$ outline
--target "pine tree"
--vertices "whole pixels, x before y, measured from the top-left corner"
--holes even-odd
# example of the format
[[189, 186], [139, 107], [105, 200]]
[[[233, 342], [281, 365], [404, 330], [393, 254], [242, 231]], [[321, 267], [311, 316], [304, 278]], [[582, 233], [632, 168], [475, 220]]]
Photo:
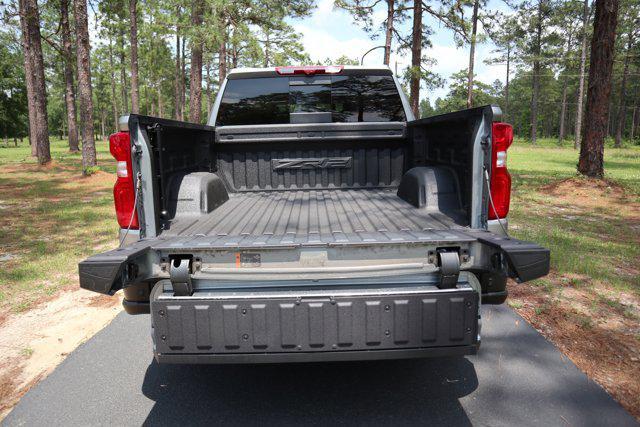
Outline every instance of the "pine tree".
[[616, 31], [619, 5], [618, 0], [595, 0], [594, 31], [591, 46], [591, 52], [585, 120], [585, 131], [582, 141], [578, 166], [578, 170], [581, 174], [591, 177], [602, 178], [604, 173], [603, 157], [609, 107], [609, 100], [611, 89], [611, 81], [614, 57]]

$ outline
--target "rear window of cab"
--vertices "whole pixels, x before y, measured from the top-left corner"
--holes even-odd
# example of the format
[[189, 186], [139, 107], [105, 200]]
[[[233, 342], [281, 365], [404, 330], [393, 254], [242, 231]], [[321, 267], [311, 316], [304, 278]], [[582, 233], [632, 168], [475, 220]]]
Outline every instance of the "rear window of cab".
[[405, 121], [406, 117], [395, 82], [391, 76], [345, 75], [334, 76], [319, 75], [310, 77], [300, 76], [263, 77], [232, 79], [227, 81], [216, 119], [216, 126], [235, 125], [285, 124], [293, 123], [292, 115], [308, 113], [324, 113], [322, 117], [330, 117], [330, 122], [384, 122]]

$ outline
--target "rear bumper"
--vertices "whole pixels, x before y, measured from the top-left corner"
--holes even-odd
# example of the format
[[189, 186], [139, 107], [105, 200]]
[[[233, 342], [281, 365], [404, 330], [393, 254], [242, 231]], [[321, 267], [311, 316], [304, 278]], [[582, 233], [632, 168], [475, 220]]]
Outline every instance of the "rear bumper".
[[152, 292], [151, 309], [155, 358], [162, 363], [266, 363], [388, 359], [476, 354], [479, 344], [479, 295], [467, 280], [473, 275], [464, 275], [454, 289], [441, 289], [430, 283], [405, 285], [388, 283], [381, 287], [323, 289], [293, 288], [286, 290], [198, 291], [187, 297], [174, 297], [170, 282], [160, 282]]

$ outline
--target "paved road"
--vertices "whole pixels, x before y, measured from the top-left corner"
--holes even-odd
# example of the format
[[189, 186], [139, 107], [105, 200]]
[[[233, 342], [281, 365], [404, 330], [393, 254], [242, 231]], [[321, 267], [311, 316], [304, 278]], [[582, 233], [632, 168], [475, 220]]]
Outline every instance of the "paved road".
[[46, 379], [28, 393], [4, 421], [7, 426], [20, 425], [163, 425], [170, 424], [199, 425], [215, 423], [272, 424], [373, 424], [520, 425], [571, 426], [604, 425], [621, 426], [638, 424], [606, 392], [584, 375], [554, 347], [506, 306], [486, 309], [483, 315], [483, 344], [479, 356], [464, 358], [329, 364], [231, 366], [161, 366], [152, 361], [148, 316], [133, 317], [122, 314], [109, 326], [75, 351]]

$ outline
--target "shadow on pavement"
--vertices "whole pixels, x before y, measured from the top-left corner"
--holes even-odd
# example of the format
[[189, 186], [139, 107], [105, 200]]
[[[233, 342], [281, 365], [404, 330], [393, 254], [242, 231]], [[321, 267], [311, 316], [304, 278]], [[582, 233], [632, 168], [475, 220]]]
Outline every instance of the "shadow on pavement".
[[144, 424], [149, 425], [184, 423], [189, 424], [233, 423], [272, 424], [332, 424], [336, 423], [383, 424], [443, 423], [457, 425], [472, 425], [458, 399], [471, 393], [479, 386], [473, 364], [464, 358], [432, 359], [347, 363], [233, 366], [227, 365], [159, 365], [154, 361], [148, 366], [142, 387], [144, 395], [155, 402]]

